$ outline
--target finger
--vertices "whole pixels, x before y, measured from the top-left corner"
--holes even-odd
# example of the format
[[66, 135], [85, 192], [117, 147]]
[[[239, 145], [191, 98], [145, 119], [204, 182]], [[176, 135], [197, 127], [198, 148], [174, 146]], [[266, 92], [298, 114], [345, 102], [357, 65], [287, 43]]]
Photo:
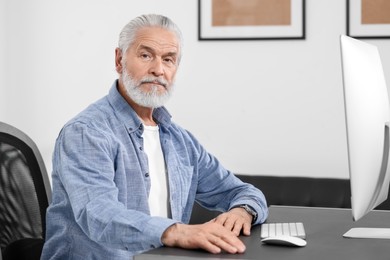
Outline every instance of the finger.
[[247, 223], [244, 223], [243, 226], [242, 230], [244, 235], [249, 236], [251, 231], [251, 224]]
[[225, 237], [223, 238], [225, 242], [226, 242], [231, 246], [235, 248], [235, 252], [238, 253], [244, 253], [246, 249], [246, 248], [243, 242], [235, 236], [230, 236], [227, 238]]
[[239, 236], [241, 231], [243, 228], [243, 224], [239, 222], [236, 222], [232, 230], [233, 233], [237, 236]]
[[215, 240], [213, 241], [214, 245], [218, 246], [220, 249], [225, 251], [231, 254], [239, 253], [243, 253], [245, 250], [246, 249], [245, 246], [237, 237], [229, 235], [230, 236], [215, 237]]
[[222, 249], [214, 243], [210, 241], [205, 241], [205, 242], [200, 244], [199, 247], [211, 253], [216, 254], [221, 253]]
[[236, 219], [229, 217], [231, 218], [227, 218], [224, 223], [223, 226], [228, 229], [228, 230], [233, 231], [237, 221]]

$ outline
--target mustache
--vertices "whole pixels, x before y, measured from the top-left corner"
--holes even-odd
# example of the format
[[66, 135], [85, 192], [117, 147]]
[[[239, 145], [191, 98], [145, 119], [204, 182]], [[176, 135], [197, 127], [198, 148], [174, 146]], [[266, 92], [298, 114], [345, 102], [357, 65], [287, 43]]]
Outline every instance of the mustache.
[[161, 78], [151, 77], [145, 77], [140, 80], [139, 85], [146, 83], [152, 83], [161, 85], [165, 88], [167, 88], [168, 84], [169, 83], [165, 80]]

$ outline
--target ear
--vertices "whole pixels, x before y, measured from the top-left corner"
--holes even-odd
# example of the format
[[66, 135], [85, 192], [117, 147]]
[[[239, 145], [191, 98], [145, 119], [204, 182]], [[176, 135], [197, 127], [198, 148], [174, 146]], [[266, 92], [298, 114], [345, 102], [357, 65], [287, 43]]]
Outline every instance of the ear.
[[122, 66], [122, 58], [123, 58], [121, 49], [117, 48], [115, 50], [115, 66], [117, 73], [121, 74], [123, 69]]

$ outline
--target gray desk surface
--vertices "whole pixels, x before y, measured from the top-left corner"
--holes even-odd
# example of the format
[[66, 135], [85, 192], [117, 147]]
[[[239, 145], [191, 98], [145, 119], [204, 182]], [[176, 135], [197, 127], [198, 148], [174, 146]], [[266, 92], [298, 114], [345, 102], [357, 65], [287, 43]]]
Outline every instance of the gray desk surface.
[[352, 221], [351, 210], [347, 209], [314, 208], [298, 207], [286, 207], [272, 206], [270, 209], [270, 214], [267, 222], [303, 222], [304, 224], [307, 236], [307, 246], [302, 248], [265, 245], [260, 242], [260, 234], [261, 226], [256, 226], [252, 228], [251, 236], [247, 237], [241, 237], [247, 248], [244, 254], [231, 255], [222, 253], [215, 255], [203, 251], [193, 250], [187, 250], [175, 248], [158, 248], [134, 257], [135, 260], [144, 260], [157, 259], [161, 260], [170, 259], [283, 259], [296, 260], [313, 259], [317, 260], [342, 259], [364, 260], [371, 259], [379, 260], [383, 259], [390, 260], [390, 240], [382, 239], [353, 239], [343, 238], [342, 235], [352, 227], [390, 227], [390, 211], [373, 211], [357, 222]]

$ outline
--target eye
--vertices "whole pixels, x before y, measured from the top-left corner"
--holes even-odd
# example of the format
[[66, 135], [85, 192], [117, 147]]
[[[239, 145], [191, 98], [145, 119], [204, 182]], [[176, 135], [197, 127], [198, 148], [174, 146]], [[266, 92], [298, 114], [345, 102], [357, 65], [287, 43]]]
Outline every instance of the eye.
[[173, 57], [170, 56], [166, 57], [163, 59], [165, 63], [166, 63], [170, 65], [175, 65], [176, 63], [176, 59]]
[[140, 58], [144, 60], [150, 60], [152, 57], [150, 53], [145, 52], [140, 54]]

